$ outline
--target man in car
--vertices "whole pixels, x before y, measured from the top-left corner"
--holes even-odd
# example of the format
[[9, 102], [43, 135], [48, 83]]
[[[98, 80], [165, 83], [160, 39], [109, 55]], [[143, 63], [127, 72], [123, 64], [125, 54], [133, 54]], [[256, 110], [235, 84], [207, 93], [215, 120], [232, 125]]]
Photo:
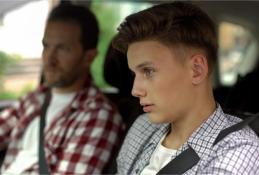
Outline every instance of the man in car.
[[[43, 45], [42, 57], [45, 83], [34, 91], [23, 97], [11, 107], [0, 113], [0, 143], [5, 143], [8, 148], [1, 170], [1, 174], [37, 174], [42, 167], [39, 163], [39, 159], [44, 161], [46, 165], [44, 172], [52, 174], [98, 174], [102, 172], [105, 165], [108, 162], [117, 143], [123, 126], [122, 121], [116, 110], [112, 106], [95, 86], [90, 75], [90, 66], [97, 53], [96, 49], [99, 31], [96, 19], [92, 12], [83, 7], [69, 4], [63, 4], [53, 9], [49, 15], [46, 24], [44, 36], [42, 41]], [[43, 149], [44, 155], [39, 157], [40, 144]], [[43, 131], [43, 139], [38, 135]], [[45, 127], [43, 128], [40, 123], [44, 126], [44, 120], [45, 118]], [[45, 112], [43, 106], [47, 106]]]

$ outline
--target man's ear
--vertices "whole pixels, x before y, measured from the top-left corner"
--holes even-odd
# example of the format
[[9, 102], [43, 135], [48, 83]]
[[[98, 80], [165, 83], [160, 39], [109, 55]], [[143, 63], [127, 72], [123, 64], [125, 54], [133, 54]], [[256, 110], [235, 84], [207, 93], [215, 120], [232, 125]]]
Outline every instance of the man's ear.
[[192, 79], [192, 83], [195, 85], [200, 84], [208, 75], [208, 62], [205, 55], [201, 54], [197, 54], [191, 57]]
[[94, 59], [97, 55], [98, 53], [97, 49], [90, 49], [86, 51], [85, 52], [85, 62], [84, 62], [87, 68], [89, 68], [92, 63]]

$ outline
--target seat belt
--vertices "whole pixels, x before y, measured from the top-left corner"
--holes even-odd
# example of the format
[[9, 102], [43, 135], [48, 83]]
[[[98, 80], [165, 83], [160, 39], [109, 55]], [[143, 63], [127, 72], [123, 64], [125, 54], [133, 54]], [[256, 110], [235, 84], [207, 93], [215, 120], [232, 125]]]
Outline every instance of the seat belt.
[[45, 118], [48, 106], [49, 106], [51, 95], [49, 90], [46, 94], [43, 105], [42, 106], [41, 111], [40, 122], [39, 139], [39, 147], [38, 151], [39, 165], [39, 174], [49, 175], [50, 174], [49, 171], [46, 161], [45, 157], [44, 144], [44, 134], [45, 120], [46, 120]]
[[215, 140], [213, 144], [213, 146], [217, 144], [218, 142], [224, 138], [229, 134], [233, 132], [237, 131], [243, 128], [253, 121], [258, 117], [258, 114], [247, 118], [240, 122], [225, 129], [220, 132]]
[[[189, 148], [188, 148], [171, 161], [157, 173], [158, 175], [167, 174], [182, 174], [186, 172], [186, 171], [190, 169], [199, 162], [200, 158], [196, 152], [189, 146]], [[249, 117], [242, 121], [223, 130], [219, 133], [213, 144], [213, 146], [215, 145], [229, 134], [233, 132], [237, 131], [243, 128], [256, 119], [259, 115], [259, 114], [256, 114], [256, 115]]]
[[164, 167], [157, 173], [158, 175], [167, 174], [182, 174], [187, 171], [187, 170], [191, 168], [199, 162], [200, 158], [194, 150], [189, 146], [189, 148], [184, 151], [175, 158], [172, 160]]

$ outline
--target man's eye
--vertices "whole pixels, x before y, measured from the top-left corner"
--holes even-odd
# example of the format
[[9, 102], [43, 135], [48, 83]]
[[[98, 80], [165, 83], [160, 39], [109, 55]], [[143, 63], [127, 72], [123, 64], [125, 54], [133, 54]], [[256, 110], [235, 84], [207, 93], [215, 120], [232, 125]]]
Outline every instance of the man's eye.
[[42, 45], [45, 50], [48, 46], [48, 44], [44, 42], [42, 42]]
[[61, 50], [66, 51], [70, 50], [69, 49], [68, 47], [64, 45], [60, 45], [58, 48]]

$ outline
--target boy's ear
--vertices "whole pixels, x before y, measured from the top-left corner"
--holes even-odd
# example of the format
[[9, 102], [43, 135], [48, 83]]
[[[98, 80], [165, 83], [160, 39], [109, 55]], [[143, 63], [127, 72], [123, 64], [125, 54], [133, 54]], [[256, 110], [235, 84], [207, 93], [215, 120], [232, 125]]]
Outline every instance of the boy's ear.
[[192, 82], [195, 85], [200, 84], [208, 75], [208, 62], [205, 55], [199, 54], [197, 54], [191, 57], [191, 62]]

